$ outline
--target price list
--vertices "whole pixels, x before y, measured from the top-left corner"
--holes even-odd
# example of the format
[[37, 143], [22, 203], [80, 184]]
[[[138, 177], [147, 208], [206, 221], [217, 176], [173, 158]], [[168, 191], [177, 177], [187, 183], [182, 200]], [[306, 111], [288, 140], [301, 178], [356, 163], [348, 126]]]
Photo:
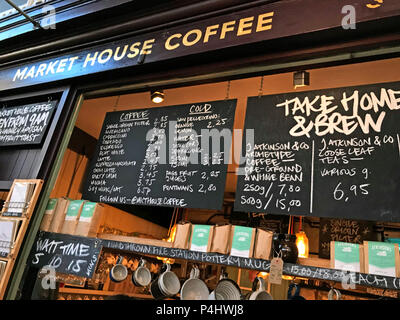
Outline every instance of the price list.
[[235, 209], [240, 211], [324, 217], [329, 218], [346, 218], [375, 221], [400, 221], [400, 203], [395, 200], [400, 191], [400, 139], [398, 127], [400, 116], [400, 83], [389, 83], [355, 87], [351, 87], [256, 97], [249, 97], [244, 130], [253, 130], [254, 140], [248, 139], [242, 143], [242, 173], [238, 178]]
[[94, 159], [89, 169], [89, 178], [85, 184], [84, 198], [92, 201], [139, 205], [218, 209], [222, 207], [227, 167], [231, 144], [233, 122], [237, 100], [224, 100], [141, 110], [132, 110], [108, 113], [105, 119]]

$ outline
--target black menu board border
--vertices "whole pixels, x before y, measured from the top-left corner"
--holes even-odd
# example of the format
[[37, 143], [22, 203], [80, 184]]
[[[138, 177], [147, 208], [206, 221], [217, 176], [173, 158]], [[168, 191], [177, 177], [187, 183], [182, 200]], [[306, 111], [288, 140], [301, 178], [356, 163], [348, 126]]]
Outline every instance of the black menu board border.
[[239, 211], [346, 219], [400, 222], [400, 203], [396, 200], [400, 190], [400, 172], [398, 168], [400, 160], [400, 139], [398, 127], [400, 120], [400, 82], [390, 82], [365, 85], [286, 93], [248, 98], [244, 130], [255, 129], [255, 143], [249, 147], [243, 141], [242, 154], [246, 150], [246, 165], [247, 175], [238, 177], [235, 204], [235, 210]]
[[228, 163], [226, 159], [230, 154], [233, 126], [237, 99], [225, 100], [193, 103], [171, 106], [108, 112], [104, 120], [95, 154], [89, 168], [83, 194], [84, 199], [98, 202], [139, 205], [207, 209], [222, 209]]

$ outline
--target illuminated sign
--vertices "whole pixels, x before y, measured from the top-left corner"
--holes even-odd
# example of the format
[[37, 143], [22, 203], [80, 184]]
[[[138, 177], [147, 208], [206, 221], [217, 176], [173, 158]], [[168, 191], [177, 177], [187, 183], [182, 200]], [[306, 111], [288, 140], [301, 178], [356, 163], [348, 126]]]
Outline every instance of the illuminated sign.
[[[302, 0], [281, 1], [191, 23], [128, 38], [57, 56], [7, 68], [0, 71], [0, 88], [4, 90], [77, 77], [144, 64], [163, 61], [170, 59], [212, 51], [257, 43], [265, 42], [265, 53], [271, 48], [268, 44], [270, 40], [292, 37], [297, 35], [314, 33], [334, 29], [345, 32], [341, 26], [343, 16], [341, 12], [342, 7], [348, 4], [348, 0], [326, 1]], [[400, 2], [396, 0], [385, 0], [385, 10], [377, 9], [372, 10], [367, 7], [365, 0], [353, 0], [352, 4], [357, 10], [357, 23], [400, 16]], [[305, 9], [313, 6], [313, 10]], [[252, 50], [247, 46], [247, 50]]]

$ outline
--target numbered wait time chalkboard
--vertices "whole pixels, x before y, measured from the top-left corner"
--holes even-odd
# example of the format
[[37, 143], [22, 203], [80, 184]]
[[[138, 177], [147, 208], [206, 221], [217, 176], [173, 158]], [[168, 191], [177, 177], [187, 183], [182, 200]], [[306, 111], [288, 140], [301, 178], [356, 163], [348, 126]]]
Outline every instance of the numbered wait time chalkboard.
[[32, 249], [29, 260], [32, 267], [39, 268], [45, 267], [52, 268], [57, 272], [79, 276], [88, 278], [92, 278], [97, 265], [97, 264], [102, 247], [102, 243], [100, 239], [97, 239], [45, 232], [40, 232]]
[[242, 151], [243, 157], [241, 167], [244, 173], [238, 177], [235, 205], [235, 209], [240, 211], [350, 219], [400, 222], [400, 203], [398, 199], [400, 192], [400, 83], [396, 82], [354, 87], [350, 87], [255, 97], [248, 98], [245, 126], [245, 130], [254, 129], [254, 141], [244, 139]]
[[107, 113], [100, 135], [95, 155], [89, 169], [83, 195], [84, 199], [100, 202], [139, 205], [212, 209], [221, 209], [222, 205], [232, 137], [232, 130], [237, 100], [224, 100], [164, 107]]

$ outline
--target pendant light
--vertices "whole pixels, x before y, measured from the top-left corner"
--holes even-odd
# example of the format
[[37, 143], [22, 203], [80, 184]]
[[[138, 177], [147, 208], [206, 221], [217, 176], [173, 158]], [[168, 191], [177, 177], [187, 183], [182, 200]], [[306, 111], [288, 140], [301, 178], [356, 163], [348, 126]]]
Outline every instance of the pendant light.
[[164, 92], [161, 90], [153, 90], [155, 91], [151, 91], [151, 101], [154, 103], [160, 103], [164, 101]]
[[300, 232], [296, 233], [296, 245], [298, 249], [298, 257], [303, 258], [308, 258], [309, 254], [309, 241], [305, 233], [302, 229], [302, 217], [300, 217], [300, 222], [299, 231]]

